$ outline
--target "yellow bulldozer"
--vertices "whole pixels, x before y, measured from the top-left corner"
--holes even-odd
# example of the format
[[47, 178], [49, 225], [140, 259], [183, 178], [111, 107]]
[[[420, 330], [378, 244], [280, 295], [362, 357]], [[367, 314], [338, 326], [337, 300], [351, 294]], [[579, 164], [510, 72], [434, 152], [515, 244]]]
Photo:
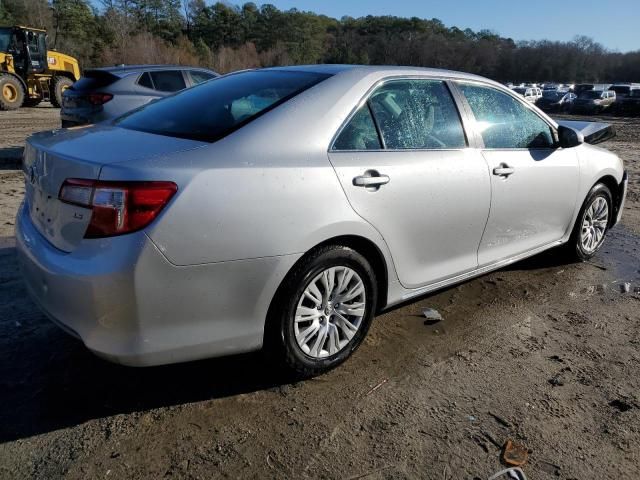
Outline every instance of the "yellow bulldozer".
[[43, 101], [49, 101], [56, 107], [60, 107], [62, 103], [62, 94], [67, 88], [80, 78], [80, 71], [77, 59], [54, 50], [47, 50], [47, 36], [45, 30], [20, 26], [0, 27], [0, 110], [13, 110], [25, 106], [34, 106]]

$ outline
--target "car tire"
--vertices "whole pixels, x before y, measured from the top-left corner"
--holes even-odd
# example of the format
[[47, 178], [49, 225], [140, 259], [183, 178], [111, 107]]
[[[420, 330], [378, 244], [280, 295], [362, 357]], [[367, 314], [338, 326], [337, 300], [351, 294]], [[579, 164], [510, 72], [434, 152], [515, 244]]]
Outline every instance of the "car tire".
[[57, 108], [61, 108], [63, 99], [63, 94], [65, 90], [71, 86], [74, 82], [67, 77], [62, 76], [58, 76], [53, 78], [52, 84], [53, 88], [52, 94], [50, 100], [53, 106]]
[[[359, 347], [366, 335], [373, 319], [377, 300], [377, 286], [375, 272], [365, 257], [350, 247], [338, 245], [329, 245], [317, 248], [303, 257], [286, 277], [278, 291], [271, 307], [265, 333], [265, 348], [270, 356], [296, 376], [309, 377], [324, 373], [340, 365]], [[326, 291], [322, 276], [333, 275], [335, 287], [332, 293]], [[347, 307], [360, 305], [364, 308], [347, 310], [359, 315], [346, 315]], [[360, 291], [360, 286], [363, 293], [351, 299], [347, 299], [353, 292]], [[339, 304], [341, 297], [345, 303]]]
[[24, 104], [25, 92], [23, 85], [17, 78], [12, 75], [6, 74], [0, 74], [0, 110], [7, 111], [19, 109]]
[[[567, 246], [571, 255], [576, 259], [580, 261], [586, 261], [593, 257], [602, 246], [604, 242], [611, 223], [613, 212], [613, 202], [611, 192], [607, 186], [599, 182], [591, 189], [584, 202], [577, 217], [570, 239]], [[592, 238], [593, 243], [588, 242], [588, 238]]]

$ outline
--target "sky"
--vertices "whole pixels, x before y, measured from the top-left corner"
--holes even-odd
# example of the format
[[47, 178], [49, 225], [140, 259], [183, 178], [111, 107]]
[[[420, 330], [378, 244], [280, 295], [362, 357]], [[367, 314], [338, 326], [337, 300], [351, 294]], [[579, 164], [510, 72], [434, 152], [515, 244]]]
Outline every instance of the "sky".
[[[613, 2], [585, 0], [536, 0], [532, 1], [512, 0], [442, 0], [436, 1], [422, 0], [277, 0], [253, 1], [257, 4], [270, 3], [282, 10], [293, 8], [327, 15], [336, 18], [346, 16], [359, 17], [369, 15], [391, 15], [404, 17], [439, 18], [447, 27], [456, 26], [462, 29], [469, 28], [473, 30], [489, 29], [504, 37], [509, 37], [515, 40], [538, 40], [543, 39], [567, 41], [578, 35], [589, 36], [609, 49], [623, 52], [640, 50], [640, 0], [617, 0]], [[233, 1], [240, 4], [245, 2]]]

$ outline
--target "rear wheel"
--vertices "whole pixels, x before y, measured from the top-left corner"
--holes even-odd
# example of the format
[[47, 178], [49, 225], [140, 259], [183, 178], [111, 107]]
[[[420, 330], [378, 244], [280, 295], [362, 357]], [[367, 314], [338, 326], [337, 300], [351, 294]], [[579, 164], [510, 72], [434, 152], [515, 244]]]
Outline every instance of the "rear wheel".
[[367, 333], [374, 314], [377, 297], [377, 291], [374, 271], [366, 259], [352, 248], [334, 245], [319, 248], [303, 258], [285, 280], [272, 306], [266, 332], [267, 348], [289, 369], [299, 375], [308, 376], [321, 374], [341, 364], [359, 347]]
[[14, 110], [19, 108], [23, 105], [25, 94], [24, 88], [18, 79], [11, 75], [4, 74], [0, 76], [0, 110]]
[[67, 77], [58, 76], [53, 78], [52, 85], [52, 91], [51, 102], [54, 107], [60, 108], [62, 105], [63, 95], [64, 91], [68, 89], [73, 83], [73, 81]]
[[606, 237], [609, 227], [613, 210], [611, 205], [613, 205], [611, 192], [607, 186], [603, 184], [597, 184], [592, 189], [587, 196], [585, 201], [577, 218], [568, 246], [572, 254], [579, 260], [585, 261], [593, 257], [602, 246]]

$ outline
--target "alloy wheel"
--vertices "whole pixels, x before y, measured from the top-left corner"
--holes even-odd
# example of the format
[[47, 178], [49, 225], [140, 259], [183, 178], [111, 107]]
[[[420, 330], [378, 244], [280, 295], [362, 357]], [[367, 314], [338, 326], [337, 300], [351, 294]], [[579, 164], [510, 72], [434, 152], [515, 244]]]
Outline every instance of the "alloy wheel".
[[585, 211], [582, 222], [581, 239], [581, 245], [585, 252], [590, 253], [594, 252], [601, 244], [604, 238], [608, 224], [609, 214], [609, 206], [607, 200], [601, 196], [597, 196]]
[[306, 287], [297, 304], [294, 321], [294, 333], [298, 347], [307, 355], [313, 358], [323, 358], [335, 355], [346, 347], [358, 331], [365, 315], [366, 305], [366, 291], [364, 283], [360, 276], [351, 268], [344, 266], [336, 266], [325, 269], [313, 278]]

